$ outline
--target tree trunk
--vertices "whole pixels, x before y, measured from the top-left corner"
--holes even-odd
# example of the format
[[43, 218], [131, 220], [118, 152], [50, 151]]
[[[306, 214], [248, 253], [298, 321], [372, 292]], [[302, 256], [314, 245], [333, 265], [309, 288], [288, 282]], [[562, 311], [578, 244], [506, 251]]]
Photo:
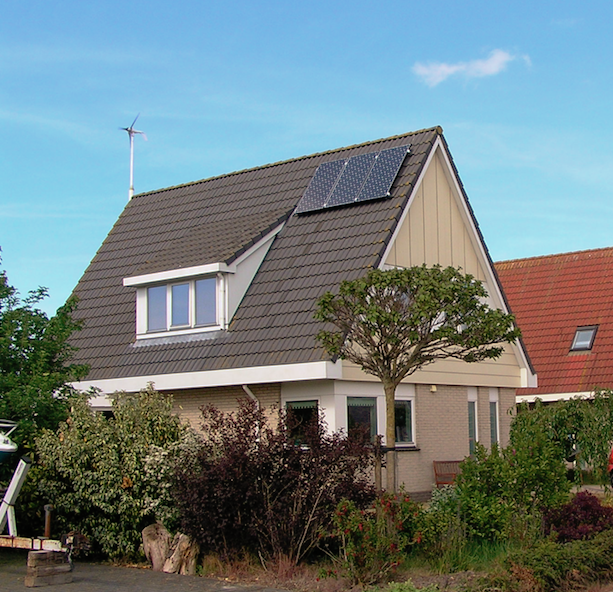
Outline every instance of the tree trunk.
[[173, 539], [168, 558], [166, 560], [163, 567], [163, 571], [167, 573], [178, 573], [184, 575], [195, 575], [198, 556], [199, 554], [199, 545], [188, 536], [178, 532]]
[[142, 531], [143, 547], [146, 558], [150, 561], [153, 571], [162, 571], [170, 549], [171, 541], [171, 536], [162, 524], [157, 523], [148, 526]]
[[383, 381], [386, 404], [386, 446], [388, 450], [386, 457], [386, 473], [387, 491], [394, 494], [397, 490], [397, 481], [396, 477], [397, 469], [395, 445], [395, 395], [396, 385], [389, 381]]

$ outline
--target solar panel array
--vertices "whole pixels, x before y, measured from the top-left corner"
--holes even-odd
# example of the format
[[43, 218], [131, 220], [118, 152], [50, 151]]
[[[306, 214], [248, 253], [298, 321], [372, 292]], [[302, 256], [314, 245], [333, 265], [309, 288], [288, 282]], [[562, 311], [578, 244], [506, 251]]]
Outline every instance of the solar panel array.
[[355, 156], [350, 158], [323, 163], [317, 169], [299, 203], [296, 212], [302, 213], [387, 197], [404, 159], [409, 150], [410, 144], [389, 149]]

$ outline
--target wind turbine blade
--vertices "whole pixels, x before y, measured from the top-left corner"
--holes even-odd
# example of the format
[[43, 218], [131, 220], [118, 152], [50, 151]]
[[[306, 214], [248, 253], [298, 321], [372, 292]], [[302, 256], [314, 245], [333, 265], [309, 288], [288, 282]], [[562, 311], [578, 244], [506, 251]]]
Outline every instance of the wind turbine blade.
[[138, 113], [131, 125], [130, 128], [134, 128], [133, 127], [137, 120], [140, 115], [140, 113]]

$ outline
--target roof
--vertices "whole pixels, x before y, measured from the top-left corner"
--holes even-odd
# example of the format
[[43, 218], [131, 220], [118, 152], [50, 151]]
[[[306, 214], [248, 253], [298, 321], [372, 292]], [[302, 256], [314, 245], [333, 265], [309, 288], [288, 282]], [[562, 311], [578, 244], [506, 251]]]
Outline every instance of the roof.
[[[313, 319], [316, 299], [345, 279], [354, 279], [379, 263], [441, 129], [433, 128], [290, 160], [135, 196], [127, 205], [75, 289], [79, 302], [76, 317], [85, 319], [85, 327], [71, 339], [78, 350], [74, 361], [90, 364], [89, 380], [310, 362], [327, 359], [314, 337], [321, 325]], [[135, 288], [123, 287], [122, 278], [216, 262], [230, 263], [284, 220], [286, 225], [276, 237], [226, 332], [204, 335], [198, 340], [178, 340], [170, 343], [135, 346]], [[392, 187], [389, 198], [299, 215], [292, 214], [320, 163], [409, 143], [412, 147]]]
[[[589, 392], [598, 387], [613, 388], [613, 248], [584, 251], [498, 262], [495, 267], [511, 308], [522, 331], [524, 341], [538, 376], [538, 388], [517, 389], [518, 396]], [[577, 327], [599, 325], [591, 351], [570, 351]]]

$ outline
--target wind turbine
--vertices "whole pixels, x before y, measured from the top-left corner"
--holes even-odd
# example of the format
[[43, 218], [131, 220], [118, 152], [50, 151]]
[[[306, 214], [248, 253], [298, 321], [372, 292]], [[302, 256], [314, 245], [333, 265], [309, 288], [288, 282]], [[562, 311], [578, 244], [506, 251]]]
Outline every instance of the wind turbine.
[[134, 129], [134, 126], [140, 114], [140, 112], [129, 127], [119, 128], [119, 129], [127, 132], [129, 136], [130, 144], [130, 177], [129, 198], [130, 201], [134, 194], [134, 183], [133, 179], [134, 161], [134, 136], [137, 134], [141, 134], [146, 141], [147, 139], [145, 132]]

